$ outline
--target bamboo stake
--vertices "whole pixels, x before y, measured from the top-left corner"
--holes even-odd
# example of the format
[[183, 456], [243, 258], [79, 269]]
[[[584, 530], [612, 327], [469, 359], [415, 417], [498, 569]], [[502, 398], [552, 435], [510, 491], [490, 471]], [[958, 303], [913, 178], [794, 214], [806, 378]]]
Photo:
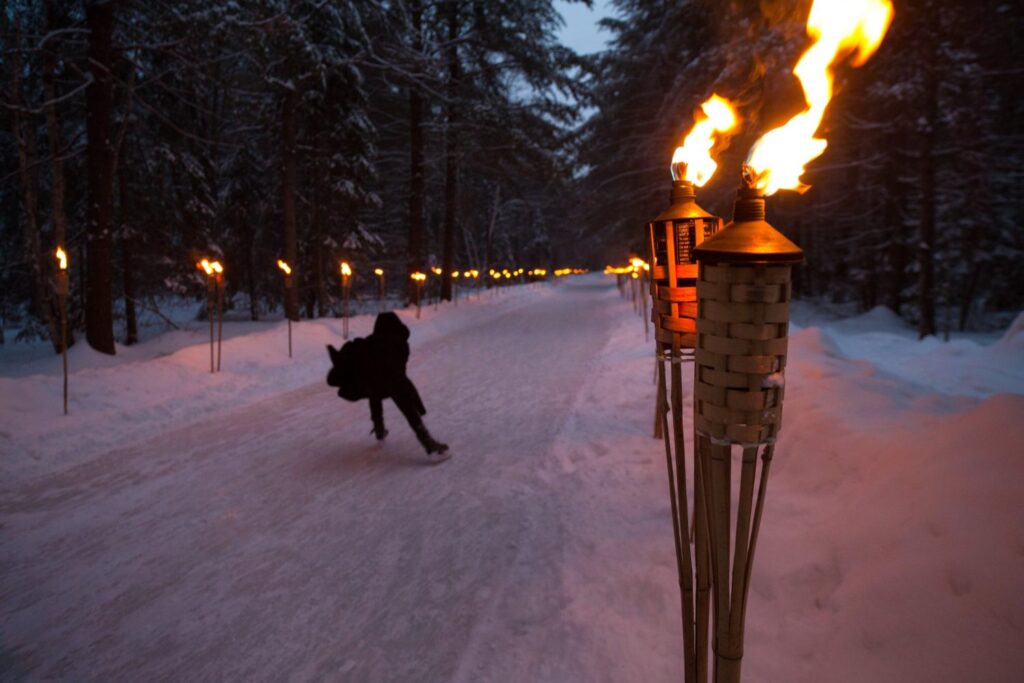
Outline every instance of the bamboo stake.
[[214, 309], [215, 283], [211, 276], [208, 276], [208, 316], [210, 323], [210, 371], [212, 375], [215, 371], [215, 322]]
[[218, 373], [221, 369], [221, 358], [223, 331], [223, 285], [221, 276], [218, 272], [216, 279], [217, 287], [217, 302], [218, 322], [217, 345], [217, 361], [216, 365]]

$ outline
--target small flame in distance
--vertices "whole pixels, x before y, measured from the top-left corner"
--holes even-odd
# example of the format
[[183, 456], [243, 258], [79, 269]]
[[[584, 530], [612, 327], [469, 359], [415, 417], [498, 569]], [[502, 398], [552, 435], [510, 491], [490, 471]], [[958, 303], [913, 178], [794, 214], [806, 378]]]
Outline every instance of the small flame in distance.
[[58, 266], [61, 271], [67, 270], [68, 264], [67, 253], [63, 250], [61, 246], [58, 246], [56, 250], [55, 255], [58, 261]]
[[807, 164], [822, 154], [828, 145], [825, 139], [814, 138], [833, 94], [834, 67], [848, 58], [854, 68], [863, 65], [879, 47], [886, 34], [894, 12], [891, 0], [814, 0], [807, 21], [807, 33], [815, 41], [797, 62], [794, 73], [800, 80], [808, 107], [780, 127], [768, 132], [757, 141], [748, 155], [747, 164], [750, 168], [751, 181], [768, 196], [781, 189], [804, 191], [809, 187], [799, 181]]
[[278, 258], [277, 262], [277, 266], [283, 271], [285, 275], [291, 275], [292, 271], [291, 267], [284, 261]]
[[671, 172], [674, 181], [686, 180], [697, 186], [702, 186], [708, 182], [715, 173], [717, 166], [711, 155], [712, 149], [716, 144], [720, 147], [725, 145], [738, 123], [738, 117], [734, 107], [729, 101], [715, 94], [700, 106], [704, 117], [699, 119], [684, 140], [683, 145], [676, 148], [671, 161]]
[[352, 275], [352, 271], [348, 263], [343, 261], [340, 266], [340, 271], [343, 277], [347, 277]]

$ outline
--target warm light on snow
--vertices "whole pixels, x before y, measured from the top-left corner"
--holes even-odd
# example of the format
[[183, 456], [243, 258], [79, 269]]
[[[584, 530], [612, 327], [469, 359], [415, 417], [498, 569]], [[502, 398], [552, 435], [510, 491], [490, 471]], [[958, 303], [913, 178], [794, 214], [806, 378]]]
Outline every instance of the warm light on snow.
[[834, 67], [848, 58], [854, 67], [865, 63], [881, 44], [893, 16], [893, 7], [889, 0], [814, 0], [807, 21], [807, 34], [816, 41], [801, 57], [793, 71], [801, 83], [808, 108], [795, 116], [782, 126], [768, 132], [755, 143], [748, 156], [747, 164], [753, 171], [756, 185], [767, 197], [781, 189], [807, 190], [800, 179], [808, 163], [821, 155], [827, 147], [827, 140], [815, 137], [833, 93]]

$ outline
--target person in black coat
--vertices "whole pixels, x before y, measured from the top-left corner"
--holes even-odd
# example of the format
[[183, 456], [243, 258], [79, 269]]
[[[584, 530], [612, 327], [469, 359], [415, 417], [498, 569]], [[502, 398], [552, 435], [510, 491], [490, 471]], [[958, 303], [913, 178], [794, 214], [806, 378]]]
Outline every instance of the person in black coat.
[[374, 436], [382, 441], [388, 433], [383, 422], [383, 399], [391, 398], [405, 417], [428, 454], [444, 454], [449, 446], [434, 440], [421, 419], [427, 412], [415, 386], [405, 373], [410, 351], [408, 341], [410, 332], [394, 312], [384, 312], [377, 316], [372, 334], [365, 338], [352, 340], [340, 350], [328, 345], [332, 366], [327, 378], [328, 385], [339, 388], [339, 396], [354, 401], [365, 397], [369, 399]]

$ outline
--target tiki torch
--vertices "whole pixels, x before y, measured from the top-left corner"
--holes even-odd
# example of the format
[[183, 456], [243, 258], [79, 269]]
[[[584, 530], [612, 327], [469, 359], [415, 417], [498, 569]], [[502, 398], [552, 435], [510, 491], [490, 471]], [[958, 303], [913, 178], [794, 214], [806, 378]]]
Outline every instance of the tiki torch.
[[[284, 261], [278, 258], [277, 265], [282, 272], [284, 280], [285, 302], [289, 301], [289, 295], [292, 284], [292, 268]], [[286, 309], [286, 315], [288, 327], [288, 356], [292, 359], [292, 320]]]
[[68, 258], [66, 252], [58, 245], [55, 254], [58, 265], [56, 276], [56, 291], [60, 308], [62, 360], [63, 368], [63, 409], [64, 415], [68, 415], [68, 372], [67, 349], [68, 344], [67, 325], [67, 300], [69, 293]]
[[[765, 201], [751, 174], [747, 171], [736, 201], [733, 222], [694, 250], [699, 263], [694, 415], [697, 461], [704, 485], [714, 591], [716, 683], [739, 682], [745, 612], [754, 552], [763, 510], [768, 474], [781, 422], [787, 348], [792, 266], [803, 260], [802, 251], [765, 221]], [[733, 447], [738, 445], [741, 456], [738, 497], [733, 498], [732, 475]], [[731, 512], [735, 503], [737, 513], [732, 527]], [[758, 455], [762, 463], [758, 474]]]
[[[754, 554], [764, 506], [768, 474], [781, 423], [787, 350], [792, 267], [803, 260], [803, 251], [765, 221], [765, 197], [781, 189], [806, 190], [801, 180], [806, 164], [823, 153], [828, 143], [816, 137], [833, 92], [832, 81], [837, 64], [849, 58], [855, 67], [865, 63], [882, 42], [894, 13], [890, 1], [841, 4], [843, 12], [834, 11], [839, 5], [814, 0], [808, 15], [807, 34], [814, 42], [801, 57], [793, 71], [801, 83], [807, 108], [779, 127], [765, 133], [749, 151], [731, 224], [695, 249], [699, 270], [697, 286], [697, 333], [694, 417], [698, 469], [704, 482], [706, 512], [714, 590], [715, 638], [715, 683], [737, 683], [740, 679], [746, 608]], [[733, 487], [734, 446], [739, 465], [738, 490]]]
[[210, 324], [210, 370], [211, 374], [215, 372], [215, 320], [214, 309], [216, 294], [216, 281], [215, 277], [216, 273], [211, 262], [207, 259], [203, 259], [197, 263], [197, 267], [205, 273], [207, 279], [208, 309], [208, 316]]
[[219, 261], [214, 261], [210, 264], [213, 269], [216, 286], [217, 312], [218, 321], [217, 342], [217, 355], [216, 368], [218, 372], [221, 370], [221, 357], [223, 333], [223, 311], [224, 307], [223, 268]]
[[435, 298], [435, 305], [434, 310], [437, 311], [439, 306], [439, 302], [441, 298], [442, 286], [442, 274], [443, 272], [441, 268], [436, 266], [431, 268], [431, 272], [436, 276], [437, 280], [437, 294]]
[[[706, 681], [711, 575], [708, 558], [704, 504], [705, 489], [700, 471], [692, 464], [694, 497], [692, 527], [687, 487], [682, 364], [693, 360], [696, 337], [697, 298], [696, 285], [698, 266], [694, 259], [694, 249], [720, 231], [722, 219], [706, 211], [696, 203], [695, 188], [709, 181], [717, 165], [710, 157], [714, 144], [724, 145], [730, 131], [736, 127], [737, 117], [731, 103], [715, 95], [701, 105], [703, 112], [681, 146], [675, 150], [670, 167], [673, 182], [669, 207], [647, 225], [651, 252], [650, 287], [656, 346], [657, 386], [655, 436], [664, 442], [681, 602], [685, 681], [694, 683]], [[671, 396], [666, 381], [666, 361], [671, 369]], [[668, 418], [670, 400], [672, 427], [670, 432]]]
[[378, 307], [379, 311], [383, 311], [385, 296], [385, 273], [382, 268], [376, 267], [373, 272], [378, 277], [379, 283], [379, 305]]
[[460, 271], [452, 271], [451, 275], [452, 281], [452, 295], [455, 306], [457, 307], [458, 303], [458, 290], [457, 286], [460, 275]]
[[346, 261], [342, 261], [340, 265], [340, 270], [342, 282], [343, 308], [343, 339], [347, 340], [349, 327], [349, 307], [350, 283], [352, 272], [350, 265]]
[[417, 303], [416, 318], [420, 320], [422, 297], [423, 289], [423, 285], [427, 278], [426, 274], [422, 272], [416, 271], [411, 274], [410, 278], [416, 282], [417, 286]]

